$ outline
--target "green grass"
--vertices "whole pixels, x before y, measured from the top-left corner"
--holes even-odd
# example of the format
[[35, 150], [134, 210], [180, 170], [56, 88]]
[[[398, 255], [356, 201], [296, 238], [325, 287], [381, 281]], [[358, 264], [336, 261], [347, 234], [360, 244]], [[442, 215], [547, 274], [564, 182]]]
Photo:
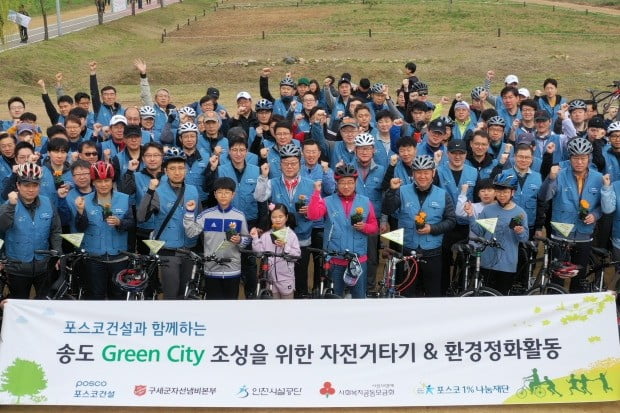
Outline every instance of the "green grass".
[[[213, 2], [186, 0], [178, 4], [65, 36], [0, 54], [2, 65], [0, 76], [3, 99], [18, 93], [37, 106], [40, 100], [35, 82], [41, 77], [51, 84], [55, 72], [63, 71], [69, 93], [88, 89], [88, 60], [98, 60], [100, 85], [111, 84], [117, 86], [124, 104], [138, 104], [138, 77], [131, 63], [136, 56], [145, 58], [153, 88], [169, 86], [176, 104], [188, 103], [200, 98], [209, 85], [221, 88], [223, 103], [232, 108], [234, 95], [240, 90], [247, 90], [258, 98], [258, 78], [261, 66], [274, 66], [272, 90], [286, 71], [292, 70], [294, 77], [309, 76], [321, 80], [328, 74], [352, 73], [355, 80], [364, 77], [388, 83], [394, 91], [402, 80], [404, 63], [410, 60], [417, 62], [419, 76], [430, 84], [433, 99], [458, 92], [468, 93], [471, 88], [482, 83], [486, 70], [493, 69], [499, 74], [494, 91], [507, 73], [516, 73], [531, 91], [541, 87], [544, 79], [551, 76], [559, 79], [561, 95], [582, 96], [586, 88], [607, 85], [618, 76], [619, 58], [615, 51], [620, 35], [617, 16], [578, 12], [533, 5], [457, 0], [450, 6], [447, 1], [387, 1], [371, 5], [332, 1], [327, 5], [308, 5], [308, 0], [302, 6], [274, 7], [273, 2], [256, 0], [251, 3], [264, 7], [213, 10]], [[305, 59], [304, 64], [286, 65], [281, 63], [284, 56], [296, 56]], [[165, 27], [169, 36], [162, 45], [161, 34]], [[498, 26], [502, 34], [497, 38]]]

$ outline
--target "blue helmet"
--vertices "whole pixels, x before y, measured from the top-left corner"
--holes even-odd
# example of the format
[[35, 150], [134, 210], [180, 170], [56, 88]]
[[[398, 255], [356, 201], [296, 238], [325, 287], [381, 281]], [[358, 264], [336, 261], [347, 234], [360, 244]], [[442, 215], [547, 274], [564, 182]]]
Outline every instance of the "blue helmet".
[[512, 170], [507, 170], [509, 171], [504, 171], [496, 176], [493, 181], [493, 187], [505, 188], [516, 189], [518, 182], [517, 176], [514, 174]]

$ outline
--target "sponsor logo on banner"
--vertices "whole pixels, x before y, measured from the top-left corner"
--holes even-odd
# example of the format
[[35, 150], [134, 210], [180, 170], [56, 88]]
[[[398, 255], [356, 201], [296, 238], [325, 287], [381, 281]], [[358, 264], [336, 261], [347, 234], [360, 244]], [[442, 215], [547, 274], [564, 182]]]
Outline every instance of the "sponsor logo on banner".
[[336, 392], [335, 388], [333, 387], [331, 382], [328, 381], [323, 383], [323, 387], [319, 390], [319, 393], [327, 398], [330, 396], [333, 396]]
[[134, 390], [134, 394], [137, 396], [143, 396], [145, 395], [147, 390], [147, 386], [145, 385], [135, 385]]

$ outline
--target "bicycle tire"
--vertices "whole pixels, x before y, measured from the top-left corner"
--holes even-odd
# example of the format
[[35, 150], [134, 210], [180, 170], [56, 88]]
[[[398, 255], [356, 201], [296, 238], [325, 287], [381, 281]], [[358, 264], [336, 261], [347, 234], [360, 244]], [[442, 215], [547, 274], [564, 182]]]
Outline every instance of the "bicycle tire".
[[272, 299], [273, 297], [273, 292], [267, 289], [265, 289], [260, 291], [259, 292], [257, 297], [260, 299]]
[[548, 283], [546, 286], [542, 287], [540, 285], [532, 287], [531, 289], [526, 292], [526, 295], [545, 295], [564, 294], [568, 294], [568, 292], [565, 288], [553, 283]]
[[492, 288], [483, 286], [477, 289], [469, 289], [462, 293], [459, 297], [481, 297], [500, 296], [504, 296], [500, 292]]
[[517, 390], [516, 395], [519, 399], [523, 399], [527, 397], [529, 393], [528, 389], [524, 388], [526, 387], [521, 387], [521, 388]]
[[322, 298], [327, 299], [342, 299], [342, 297], [341, 297], [334, 292], [333, 288], [329, 288], [325, 290], [322, 297]]

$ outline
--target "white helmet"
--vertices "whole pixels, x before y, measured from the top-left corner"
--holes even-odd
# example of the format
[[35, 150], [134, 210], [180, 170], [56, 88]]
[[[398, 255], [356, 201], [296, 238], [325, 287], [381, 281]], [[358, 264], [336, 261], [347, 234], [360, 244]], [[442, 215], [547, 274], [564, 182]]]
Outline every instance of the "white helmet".
[[190, 132], [194, 132], [198, 133], [198, 129], [197, 125], [192, 122], [185, 122], [180, 125], [178, 131], [179, 135], [182, 135], [183, 133]]
[[155, 118], [156, 114], [154, 107], [150, 106], [144, 106], [140, 107], [139, 112], [141, 118]]
[[620, 121], [614, 121], [608, 126], [607, 130], [607, 134], [610, 134], [611, 132], [620, 131]]
[[196, 117], [196, 111], [192, 108], [187, 106], [182, 108], [177, 112], [181, 115], [186, 115], [190, 117]]
[[361, 146], [374, 146], [375, 141], [374, 136], [368, 133], [360, 133], [362, 134], [358, 134], [355, 138], [355, 145], [356, 147]]

